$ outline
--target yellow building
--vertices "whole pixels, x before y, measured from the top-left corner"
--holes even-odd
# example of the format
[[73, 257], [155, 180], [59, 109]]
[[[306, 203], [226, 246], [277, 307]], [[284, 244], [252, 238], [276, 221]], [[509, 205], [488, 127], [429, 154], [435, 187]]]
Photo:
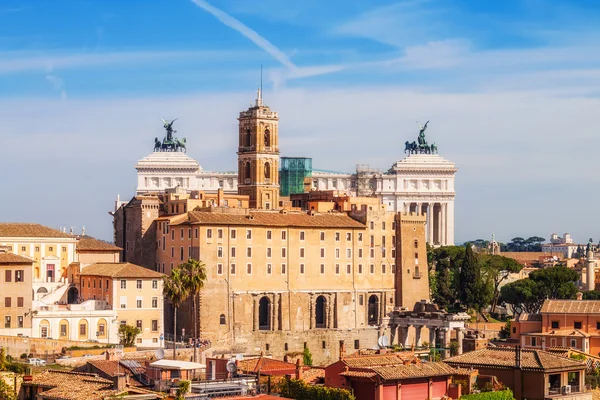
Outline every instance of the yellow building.
[[[163, 309], [163, 274], [129, 263], [96, 263], [84, 268], [79, 275], [79, 284], [82, 301], [99, 300], [105, 302], [109, 309], [116, 311], [115, 324], [137, 326], [142, 331], [136, 340], [136, 345], [146, 347], [162, 347], [161, 338], [164, 332]], [[104, 339], [109, 330], [102, 329], [99, 339]], [[115, 326], [115, 333], [119, 326]]]
[[32, 307], [32, 297], [31, 293], [32, 281], [32, 260], [0, 249], [0, 287], [2, 288], [0, 296], [0, 335], [31, 335], [31, 319], [29, 317]]

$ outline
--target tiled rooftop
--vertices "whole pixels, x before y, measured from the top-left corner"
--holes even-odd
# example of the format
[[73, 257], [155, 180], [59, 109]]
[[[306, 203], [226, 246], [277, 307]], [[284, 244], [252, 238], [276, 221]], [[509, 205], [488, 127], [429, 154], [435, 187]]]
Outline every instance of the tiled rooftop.
[[257, 357], [259, 358], [246, 359], [238, 361], [238, 369], [247, 372], [257, 372], [260, 370], [261, 374], [274, 375], [283, 375], [293, 373], [295, 373], [296, 368], [296, 364], [295, 364], [266, 357]]
[[164, 275], [160, 273], [141, 266], [129, 263], [95, 263], [82, 269], [80, 275], [86, 276], [84, 275], [102, 276], [116, 278], [162, 278]]
[[33, 376], [33, 380], [29, 382], [22, 382], [26, 386], [39, 386], [50, 389], [43, 392], [44, 399], [61, 400], [76, 400], [80, 399], [91, 400], [101, 400], [117, 393], [113, 389], [113, 382], [109, 380], [101, 378], [94, 374], [47, 370], [39, 374]]
[[248, 215], [240, 214], [231, 214], [227, 213], [191, 211], [189, 214], [191, 224], [216, 225], [264, 226], [277, 227], [300, 227], [313, 228], [317, 227], [326, 228], [350, 228], [366, 229], [365, 225], [349, 217], [343, 213], [333, 213], [309, 215], [308, 213], [300, 212], [290, 212], [286, 214], [278, 212], [252, 212]]
[[19, 237], [52, 238], [74, 238], [70, 235], [59, 231], [39, 224], [27, 223], [0, 223], [0, 237]]
[[[516, 368], [516, 352], [515, 348], [501, 347], [495, 348], [487, 348], [465, 353], [464, 354], [449, 358], [443, 361], [450, 365], [476, 368], [481, 367], [493, 367]], [[521, 349], [521, 367], [525, 370], [537, 370], [541, 371], [558, 370], [572, 370], [580, 368], [585, 368], [585, 363], [571, 359], [562, 357], [542, 350], [526, 349]]]
[[115, 246], [111, 244], [86, 235], [77, 237], [77, 251], [100, 251], [117, 252], [123, 250], [119, 247]]
[[540, 313], [578, 314], [600, 313], [600, 300], [554, 300], [546, 299], [543, 304]]
[[0, 264], [32, 264], [34, 260], [21, 256], [17, 255], [13, 253], [7, 252], [0, 252]]
[[400, 364], [374, 367], [371, 369], [385, 380], [396, 380], [427, 377], [442, 376], [451, 376], [456, 374], [457, 370], [442, 362], [429, 362], [425, 363], [408, 364], [406, 365]]
[[394, 365], [401, 364], [405, 361], [410, 361], [414, 359], [414, 354], [411, 352], [406, 354], [400, 353], [395, 353], [379, 355], [351, 355], [343, 358], [342, 360], [349, 368], [368, 368], [376, 366]]

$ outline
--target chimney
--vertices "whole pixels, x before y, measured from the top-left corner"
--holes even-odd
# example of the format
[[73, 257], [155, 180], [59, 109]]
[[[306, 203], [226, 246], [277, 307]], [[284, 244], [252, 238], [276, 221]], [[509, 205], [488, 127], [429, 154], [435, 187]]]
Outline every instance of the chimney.
[[583, 298], [583, 293], [581, 292], [577, 292], [576, 297], [577, 300], [582, 300]]
[[521, 348], [520, 346], [516, 346], [515, 349], [515, 361], [516, 367], [517, 369], [521, 369]]
[[343, 340], [340, 340], [339, 343], [339, 358], [340, 360], [344, 358], [346, 355], [345, 344]]
[[295, 379], [300, 380], [302, 379], [302, 367], [298, 358], [296, 362], [295, 373]]

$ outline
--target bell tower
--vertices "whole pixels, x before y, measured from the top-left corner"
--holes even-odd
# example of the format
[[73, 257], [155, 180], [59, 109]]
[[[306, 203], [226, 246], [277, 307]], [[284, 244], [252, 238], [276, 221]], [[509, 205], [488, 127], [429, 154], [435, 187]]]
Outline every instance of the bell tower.
[[255, 104], [245, 111], [240, 112], [238, 119], [239, 123], [238, 172], [238, 194], [243, 195], [249, 195], [249, 208], [264, 209], [279, 209], [279, 160], [278, 135], [278, 114], [263, 104], [261, 89], [258, 89]]

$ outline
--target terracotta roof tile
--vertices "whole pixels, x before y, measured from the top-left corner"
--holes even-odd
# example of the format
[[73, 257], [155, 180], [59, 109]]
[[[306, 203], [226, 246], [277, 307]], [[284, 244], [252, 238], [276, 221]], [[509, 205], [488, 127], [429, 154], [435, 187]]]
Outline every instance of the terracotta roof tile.
[[27, 223], [0, 223], [0, 237], [36, 237], [67, 238], [72, 238], [72, 236], [54, 229], [39, 224]]
[[442, 362], [429, 362], [425, 363], [409, 364], [405, 365], [401, 364], [372, 367], [372, 370], [382, 377], [385, 380], [396, 380], [428, 377], [441, 376], [451, 376], [457, 373], [455, 369]]
[[545, 332], [530, 332], [524, 333], [521, 335], [534, 336], [564, 336], [587, 337], [592, 337], [592, 335], [587, 333], [580, 330], [572, 329], [564, 329], [562, 330], [556, 329]]
[[554, 300], [546, 299], [543, 304], [540, 313], [580, 314], [596, 313], [600, 313], [600, 300]]
[[34, 260], [21, 256], [17, 255], [13, 253], [7, 252], [8, 253], [0, 252], [0, 264], [32, 264]]
[[94, 400], [101, 400], [116, 393], [116, 391], [112, 390], [113, 382], [109, 380], [99, 377], [95, 374], [70, 372], [62, 371], [47, 370], [39, 374], [33, 376], [32, 381], [22, 383], [26, 386], [39, 386], [50, 390], [43, 391], [43, 396], [45, 399], [62, 400], [75, 400], [79, 399]]
[[83, 236], [78, 236], [77, 246], [76, 247], [78, 252], [81, 251], [104, 251], [115, 252], [123, 250], [119, 247], [113, 245], [107, 242], [94, 238], [90, 236], [85, 235]]
[[366, 378], [373, 378], [377, 376], [377, 373], [372, 371], [360, 371], [348, 370], [350, 371], [346, 371], [339, 374], [341, 376], [351, 377]]
[[[452, 366], [473, 367], [473, 368], [482, 367], [516, 368], [516, 349], [505, 347], [498, 347], [496, 348], [487, 348], [465, 353], [464, 354], [449, 358], [443, 361]], [[585, 368], [585, 363], [575, 360], [562, 357], [542, 350], [526, 349], [521, 349], [521, 367], [525, 370], [571, 370], [581, 368]]]
[[102, 276], [116, 278], [161, 278], [165, 275], [141, 266], [129, 263], [96, 263], [86, 267], [81, 271], [80, 275], [87, 275]]
[[343, 358], [342, 360], [349, 368], [368, 368], [376, 366], [395, 365], [403, 363], [405, 361], [410, 361], [414, 359], [414, 355], [412, 352], [407, 354], [395, 353], [380, 355], [353, 355]]
[[266, 357], [260, 357], [258, 358], [246, 359], [238, 361], [238, 370], [257, 373], [260, 369], [261, 374], [270, 375], [284, 375], [296, 372], [296, 364], [295, 364]]
[[366, 229], [365, 225], [353, 219], [342, 213], [331, 213], [323, 214], [319, 213], [312, 215], [302, 212], [291, 212], [284, 214], [276, 211], [250, 212], [248, 215], [242, 214], [211, 212], [189, 211], [189, 222], [193, 224], [214, 225], [266, 226], [277, 227], [304, 227], [341, 228], [350, 228]]

